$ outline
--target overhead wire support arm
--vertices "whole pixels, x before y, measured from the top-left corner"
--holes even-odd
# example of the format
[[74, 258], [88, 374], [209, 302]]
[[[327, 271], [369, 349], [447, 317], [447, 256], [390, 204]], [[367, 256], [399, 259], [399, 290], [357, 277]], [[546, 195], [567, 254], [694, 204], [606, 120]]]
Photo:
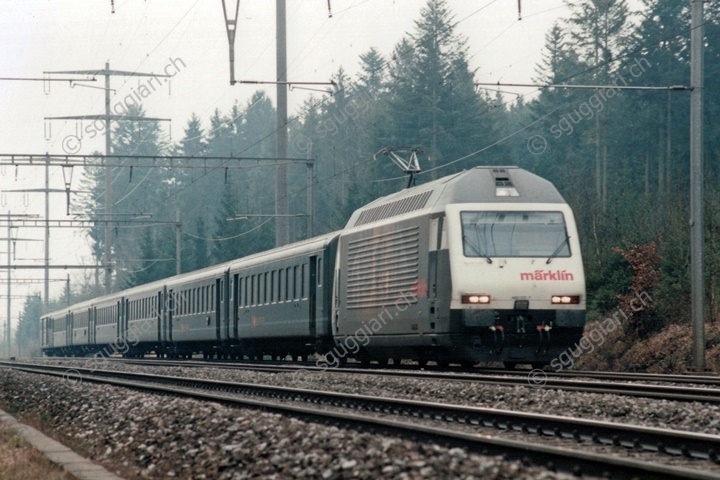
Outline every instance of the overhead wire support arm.
[[[56, 155], [50, 154], [0, 154], [0, 165], [21, 166], [39, 166], [49, 162], [53, 166], [70, 167], [74, 166], [87, 167], [124, 167], [147, 168], [156, 167], [175, 168], [219, 168], [238, 169], [249, 168], [238, 164], [241, 161], [264, 162], [270, 162], [274, 165], [280, 163], [312, 163], [315, 159], [299, 158], [231, 157], [211, 156], [175, 156], [153, 155], [91, 155], [69, 154]], [[99, 160], [107, 160], [101, 164]]]
[[31, 269], [43, 269], [47, 268], [52, 269], [102, 269], [111, 268], [115, 266], [112, 264], [100, 264], [98, 265], [31, 265], [0, 265], [0, 270], [8, 270]]
[[[163, 221], [141, 220], [109, 220], [95, 219], [93, 220], [16, 220], [12, 222], [12, 226], [27, 228], [45, 228], [48, 224], [50, 228], [90, 228], [95, 226], [108, 224], [121, 227], [126, 226], [156, 226], [175, 225], [179, 222]], [[7, 227], [8, 225], [0, 220], [0, 227]]]
[[321, 86], [319, 85], [335, 86], [336, 84], [334, 81], [322, 82], [292, 81], [273, 81], [251, 80], [240, 80], [235, 83], [246, 84], [264, 84], [283, 85], [287, 85], [291, 87], [294, 85], [310, 85]]
[[98, 81], [94, 78], [88, 78], [84, 79], [74, 78], [47, 78], [25, 77], [0, 77], [0, 81], [31, 81], [54, 82], [63, 82], [67, 81], [72, 85], [73, 82], [84, 81], [89, 82], [93, 82]]
[[474, 83], [475, 86], [482, 87], [507, 87], [538, 88], [542, 89], [553, 88], [576, 89], [591, 89], [595, 90], [600, 89], [637, 90], [645, 90], [680, 91], [691, 91], [691, 87], [682, 85], [664, 86], [640, 86], [618, 85], [613, 84], [607, 85], [584, 85], [562, 84], [540, 84], [518, 83], [503, 83], [498, 82], [494, 83]]

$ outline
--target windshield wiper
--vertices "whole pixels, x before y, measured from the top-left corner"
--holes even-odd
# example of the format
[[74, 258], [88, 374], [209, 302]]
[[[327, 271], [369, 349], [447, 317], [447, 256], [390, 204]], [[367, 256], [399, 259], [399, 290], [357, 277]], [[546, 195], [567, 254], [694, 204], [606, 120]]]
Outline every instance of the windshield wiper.
[[569, 240], [571, 236], [566, 236], [566, 237], [558, 246], [555, 250], [548, 258], [546, 261], [546, 264], [549, 264], [555, 256], [557, 256], [564, 246]]
[[463, 235], [464, 240], [478, 255], [482, 257], [490, 264], [492, 263], [492, 259], [487, 255], [483, 253], [479, 246], [472, 242], [472, 241], [467, 235]]

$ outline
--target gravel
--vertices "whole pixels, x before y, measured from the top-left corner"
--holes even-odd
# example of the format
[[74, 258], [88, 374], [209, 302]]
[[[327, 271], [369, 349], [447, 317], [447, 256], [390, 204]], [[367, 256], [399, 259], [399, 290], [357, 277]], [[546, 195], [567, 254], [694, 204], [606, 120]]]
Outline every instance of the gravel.
[[[438, 478], [489, 479], [563, 479], [571, 477], [496, 457], [482, 456], [464, 450], [324, 425], [255, 410], [230, 408], [216, 404], [142, 393], [131, 390], [71, 381], [0, 368], [0, 405], [21, 420], [51, 432], [55, 438], [128, 479], [145, 478], [230, 479], [261, 478], [275, 479], [296, 478], [342, 479], [347, 478], [387, 478], [410, 479]], [[368, 377], [349, 382], [329, 374], [327, 379], [368, 392]], [[278, 382], [297, 383], [297, 375], [269, 375]], [[242, 376], [240, 372], [224, 370], [204, 374], [236, 377]], [[269, 380], [258, 373], [245, 373], [261, 383]], [[417, 386], [406, 385], [409, 394], [415, 394]], [[440, 393], [442, 398], [452, 393], [449, 388]], [[188, 369], [198, 377], [201, 372], [197, 369]]]
[[[365, 395], [433, 401], [465, 405], [560, 415], [713, 434], [720, 434], [720, 405], [714, 404], [651, 399], [619, 395], [586, 393], [552, 389], [548, 387], [485, 385], [474, 382], [408, 378], [339, 373], [328, 370], [321, 372], [302, 370], [292, 373], [268, 373], [244, 370], [188, 367], [152, 367], [109, 362], [101, 368], [167, 375], [325, 390]], [[63, 360], [62, 365], [91, 368], [85, 360]], [[59, 364], [59, 359], [40, 361], [51, 364]]]

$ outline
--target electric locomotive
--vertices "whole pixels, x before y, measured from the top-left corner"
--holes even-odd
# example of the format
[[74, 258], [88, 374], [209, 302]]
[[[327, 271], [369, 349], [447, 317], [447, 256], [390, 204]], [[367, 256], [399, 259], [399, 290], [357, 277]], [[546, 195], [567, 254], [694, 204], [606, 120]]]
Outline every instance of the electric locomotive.
[[[356, 335], [362, 337], [362, 352], [383, 362], [390, 358], [412, 358], [424, 363], [432, 359], [442, 365], [452, 362], [465, 363], [499, 361], [512, 368], [518, 363], [529, 363], [538, 367], [546, 364], [581, 338], [585, 322], [585, 281], [579, 241], [572, 211], [551, 183], [518, 167], [478, 167], [382, 198], [356, 211], [340, 235], [336, 275], [337, 289], [333, 333], [337, 345]], [[372, 335], [358, 335], [363, 329]]]

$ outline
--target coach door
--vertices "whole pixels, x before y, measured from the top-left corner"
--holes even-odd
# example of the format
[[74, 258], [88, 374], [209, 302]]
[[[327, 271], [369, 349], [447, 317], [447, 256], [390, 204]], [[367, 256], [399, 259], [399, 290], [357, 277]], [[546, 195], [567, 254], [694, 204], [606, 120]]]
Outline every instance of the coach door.
[[222, 291], [223, 299], [223, 306], [222, 315], [223, 329], [224, 339], [230, 339], [230, 308], [231, 304], [230, 291], [231, 286], [230, 283], [230, 275], [228, 270], [223, 275], [222, 285], [223, 285]]
[[309, 288], [308, 292], [309, 308], [309, 320], [310, 334], [312, 337], [316, 337], [317, 301], [316, 302], [317, 292], [317, 256], [311, 256], [309, 260], [309, 277], [308, 284]]
[[155, 313], [156, 317], [157, 333], [157, 338], [158, 342], [163, 342], [165, 338], [164, 331], [164, 309], [162, 308], [163, 304], [163, 291], [158, 291], [156, 298]]
[[173, 341], [173, 321], [175, 306], [175, 298], [173, 290], [167, 290], [166, 305], [165, 311], [166, 310], [166, 339], [169, 343]]
[[118, 326], [117, 337], [118, 343], [122, 338], [123, 340], [126, 338], [127, 328], [127, 312], [129, 300], [121, 299], [117, 302], [118, 314]]
[[66, 346], [72, 346], [73, 344], [73, 314], [69, 312], [66, 316]]
[[88, 344], [93, 346], [96, 342], [96, 314], [97, 310], [95, 306], [88, 309]]
[[222, 322], [222, 313], [225, 308], [225, 302], [223, 298], [223, 292], [225, 289], [225, 284], [224, 279], [216, 278], [215, 281], [215, 337], [219, 341], [223, 340], [220, 334], [220, 325]]
[[232, 292], [232, 310], [231, 315], [233, 338], [238, 339], [239, 337], [238, 325], [239, 321], [239, 302], [240, 296], [239, 275], [235, 274], [233, 277]]

